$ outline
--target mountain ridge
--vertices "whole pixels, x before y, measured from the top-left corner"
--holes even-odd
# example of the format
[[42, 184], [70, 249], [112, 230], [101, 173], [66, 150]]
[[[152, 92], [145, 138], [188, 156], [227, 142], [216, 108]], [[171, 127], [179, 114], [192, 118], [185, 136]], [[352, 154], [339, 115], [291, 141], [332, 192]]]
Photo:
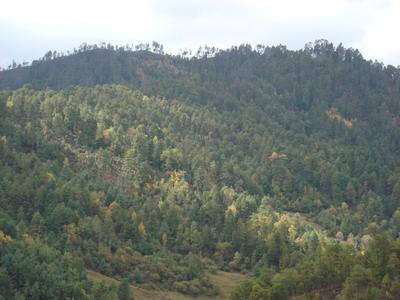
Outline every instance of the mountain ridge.
[[[300, 51], [291, 51], [282, 46], [254, 49], [245, 45], [191, 59], [143, 51], [134, 52], [115, 49], [84, 50], [71, 56], [46, 59], [31, 66], [0, 72], [0, 275], [0, 295], [9, 298], [18, 297], [55, 299], [65, 297], [84, 299], [129, 299], [129, 284], [155, 289], [167, 289], [189, 295], [216, 297], [218, 289], [208, 275], [214, 271], [253, 272], [254, 276], [232, 292], [231, 299], [286, 299], [328, 292], [343, 299], [398, 297], [400, 210], [400, 82], [398, 69], [364, 60], [358, 51], [319, 41]], [[89, 282], [86, 268], [117, 280], [119, 287]]]

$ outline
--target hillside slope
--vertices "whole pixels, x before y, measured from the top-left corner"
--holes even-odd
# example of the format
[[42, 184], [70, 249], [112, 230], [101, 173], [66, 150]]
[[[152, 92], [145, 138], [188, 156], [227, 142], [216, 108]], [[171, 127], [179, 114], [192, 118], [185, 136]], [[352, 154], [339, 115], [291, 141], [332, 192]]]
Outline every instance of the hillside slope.
[[[233, 296], [247, 298], [252, 290], [282, 298], [334, 287], [348, 299], [354, 296], [353, 281], [363, 274], [363, 281], [375, 287], [374, 293], [396, 294], [397, 273], [390, 268], [400, 257], [395, 239], [399, 238], [400, 226], [400, 85], [398, 69], [365, 61], [357, 51], [321, 41], [303, 50], [289, 51], [284, 46], [253, 49], [243, 46], [193, 59], [139, 51], [94, 49], [36, 63], [31, 66], [0, 72], [0, 222], [1, 280], [0, 295], [6, 298], [23, 296], [55, 299], [61, 297], [89, 298], [101, 294], [118, 298], [118, 288], [97, 286], [88, 280], [85, 269], [147, 288], [167, 289], [188, 295], [216, 297], [218, 290], [209, 275], [209, 270], [253, 271], [257, 278], [240, 286]], [[387, 250], [377, 247], [363, 255], [375, 237]], [[62, 283], [57, 289], [40, 288], [54, 285], [51, 278], [59, 278]], [[385, 242], [379, 239], [380, 234], [387, 235]], [[38, 277], [27, 270], [36, 270]], [[342, 243], [330, 245], [336, 240]]]

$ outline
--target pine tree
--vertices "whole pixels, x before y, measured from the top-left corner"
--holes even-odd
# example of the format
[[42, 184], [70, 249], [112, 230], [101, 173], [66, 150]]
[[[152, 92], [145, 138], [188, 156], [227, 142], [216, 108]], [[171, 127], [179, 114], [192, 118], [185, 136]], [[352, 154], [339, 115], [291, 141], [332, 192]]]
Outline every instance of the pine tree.
[[129, 283], [127, 279], [123, 279], [120, 284], [117, 291], [119, 299], [122, 300], [133, 300], [134, 298], [130, 289], [130, 287]]

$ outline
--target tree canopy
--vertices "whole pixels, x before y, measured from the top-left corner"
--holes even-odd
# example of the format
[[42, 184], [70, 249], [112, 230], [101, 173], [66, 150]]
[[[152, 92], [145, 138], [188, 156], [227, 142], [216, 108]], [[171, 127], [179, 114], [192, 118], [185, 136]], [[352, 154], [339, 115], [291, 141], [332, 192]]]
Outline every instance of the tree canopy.
[[[398, 68], [364, 60], [359, 51], [318, 41], [298, 51], [287, 50], [285, 46], [252, 48], [246, 45], [219, 52], [211, 48], [192, 58], [164, 54], [161, 45], [129, 49], [87, 46], [69, 56], [48, 54], [33, 65], [0, 71], [0, 293], [5, 299], [23, 297], [31, 299], [95, 298], [102, 294], [110, 299], [129, 298], [129, 284], [173, 290], [186, 294], [215, 296], [219, 291], [208, 275], [217, 270], [253, 273], [254, 278], [240, 285], [232, 295], [232, 299], [286, 299], [290, 297], [337, 297], [341, 299], [396, 299], [399, 295], [398, 263], [400, 256], [398, 241], [400, 229], [400, 85]], [[86, 278], [85, 269], [93, 270], [121, 281], [119, 287], [95, 285]]]

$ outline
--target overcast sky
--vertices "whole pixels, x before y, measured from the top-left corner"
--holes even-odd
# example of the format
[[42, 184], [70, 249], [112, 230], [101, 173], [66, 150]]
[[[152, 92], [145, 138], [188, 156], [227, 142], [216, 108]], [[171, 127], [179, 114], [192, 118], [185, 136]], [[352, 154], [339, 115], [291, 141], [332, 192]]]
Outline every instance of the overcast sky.
[[127, 0], [58, 0], [2, 0], [0, 12], [0, 66], [5, 67], [14, 59], [18, 62], [27, 61], [42, 57], [47, 50], [67, 51], [79, 46], [83, 42], [91, 43], [108, 42], [121, 45], [157, 41], [163, 44], [166, 50], [173, 53], [180, 49], [187, 48], [196, 49], [200, 46], [206, 45], [224, 48], [243, 43], [272, 45], [285, 44], [290, 49], [301, 49], [307, 42], [323, 38], [332, 42], [336, 45], [341, 42], [347, 47], [358, 48], [365, 58], [381, 61], [387, 64], [400, 65], [400, 0], [337, 0], [333, 1], [317, 0], [290, 1], [286, 0], [230, 0], [164, 0], [145, 0], [141, 1]]

